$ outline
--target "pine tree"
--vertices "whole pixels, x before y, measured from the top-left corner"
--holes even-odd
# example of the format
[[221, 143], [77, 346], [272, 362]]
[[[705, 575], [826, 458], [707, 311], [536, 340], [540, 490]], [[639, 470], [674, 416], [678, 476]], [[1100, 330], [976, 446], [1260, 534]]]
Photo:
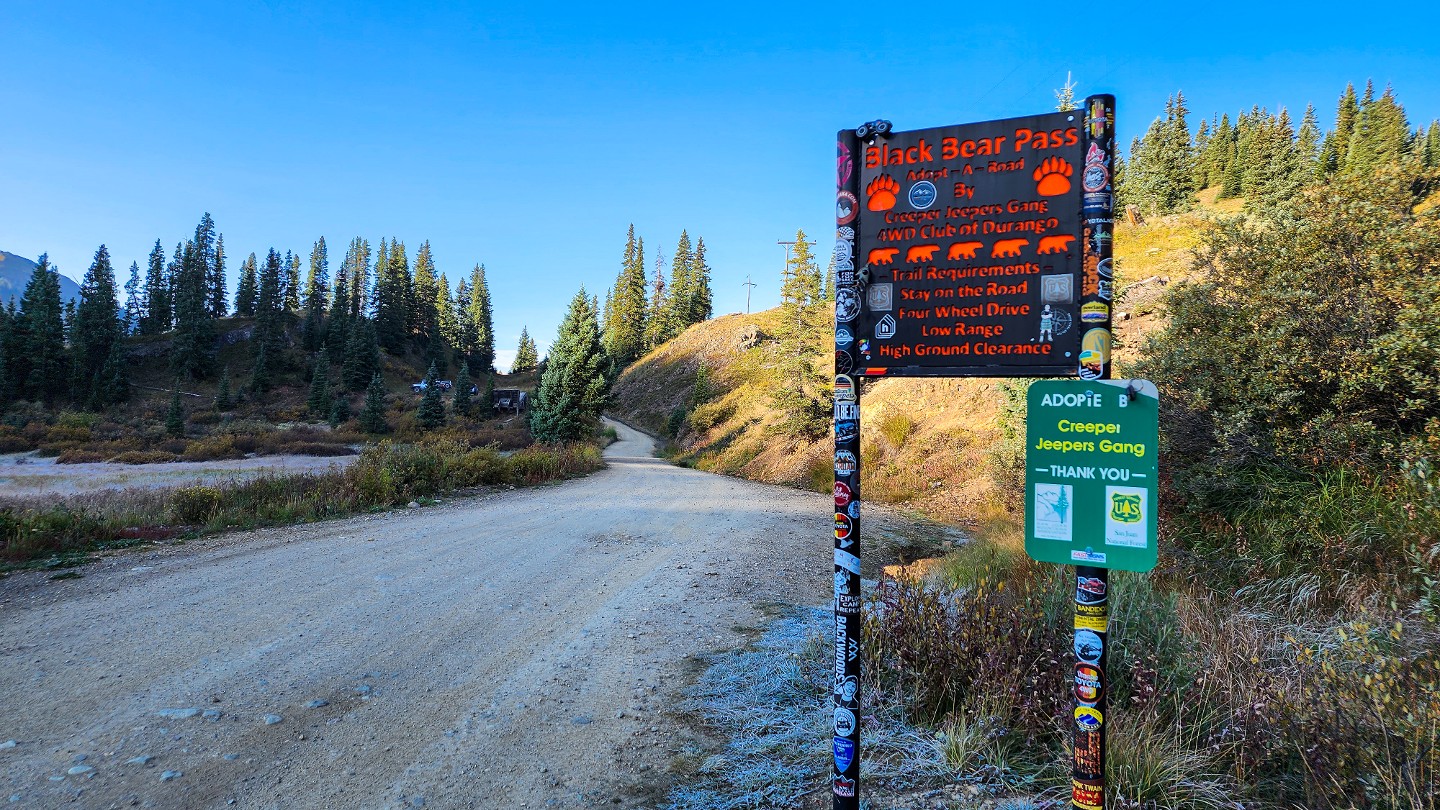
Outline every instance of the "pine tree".
[[1432, 120], [1426, 133], [1422, 153], [1423, 166], [1428, 169], [1440, 168], [1440, 120]]
[[1194, 162], [1194, 188], [1199, 189], [1207, 188], [1211, 185], [1210, 170], [1210, 163], [1206, 160], [1208, 147], [1212, 133], [1208, 122], [1202, 119], [1195, 137], [1194, 151], [1196, 158]]
[[178, 251], [179, 259], [175, 283], [175, 335], [172, 346], [172, 368], [177, 374], [194, 379], [208, 375], [214, 356], [214, 324], [209, 307], [206, 270], [200, 260], [194, 243], [187, 243]]
[[692, 255], [692, 267], [690, 272], [691, 284], [691, 296], [688, 323], [698, 323], [709, 319], [713, 313], [713, 298], [711, 288], [711, 269], [708, 264], [704, 240], [702, 236], [697, 240], [695, 249]]
[[1321, 171], [1326, 174], [1336, 174], [1344, 171], [1351, 141], [1360, 112], [1360, 108], [1353, 83], [1347, 85], [1337, 104], [1336, 123], [1334, 128], [1326, 137], [1322, 146], [1321, 163]]
[[272, 247], [268, 251], [266, 259], [260, 270], [256, 310], [257, 323], [255, 333], [256, 339], [271, 351], [272, 359], [276, 359], [284, 344], [284, 305], [283, 280], [287, 271], [282, 258], [276, 249]]
[[341, 373], [347, 390], [359, 390], [366, 385], [368, 380], [381, 370], [380, 351], [373, 323], [369, 318], [359, 317], [350, 322], [350, 331], [345, 350], [345, 358]]
[[437, 382], [438, 375], [436, 365], [432, 362], [425, 377], [425, 387], [416, 412], [416, 422], [424, 430], [434, 430], [444, 426], [446, 419], [444, 404]]
[[438, 332], [441, 343], [444, 347], [454, 348], [458, 347], [460, 339], [456, 302], [452, 296], [450, 284], [446, 275], [442, 273], [439, 277], [434, 305], [437, 316]]
[[670, 340], [677, 336], [689, 325], [694, 293], [692, 280], [690, 276], [693, 269], [693, 251], [687, 229], [682, 231], [675, 253], [671, 260], [671, 278], [669, 286], [669, 298], [664, 327], [661, 336], [661, 343]]
[[337, 428], [343, 423], [347, 421], [351, 418], [351, 411], [347, 395], [342, 392], [334, 398], [328, 421], [332, 428]]
[[302, 335], [303, 346], [309, 351], [319, 350], [325, 342], [325, 315], [329, 294], [328, 250], [323, 235], [313, 246], [306, 280], [303, 305], [305, 313]]
[[590, 433], [604, 408], [609, 392], [609, 384], [604, 372], [610, 362], [600, 342], [600, 331], [596, 309], [592, 300], [582, 287], [573, 299], [547, 358], [547, 364], [540, 381], [530, 419], [532, 433], [538, 442], [559, 443], [582, 439]]
[[113, 346], [121, 338], [121, 325], [114, 273], [106, 246], [101, 244], [82, 284], [80, 301], [72, 331], [71, 346], [74, 358], [72, 392], [73, 399], [95, 409], [110, 403], [103, 398], [104, 384], [102, 373]]
[[216, 318], [222, 318], [227, 316], [228, 312], [227, 302], [228, 290], [225, 268], [225, 256], [223, 234], [217, 234], [211, 277], [210, 298], [211, 315]]
[[459, 375], [455, 382], [452, 399], [452, 412], [459, 416], [470, 416], [473, 405], [473, 396], [471, 391], [473, 383], [468, 362], [462, 362]]
[[64, 309], [61, 302], [58, 274], [50, 265], [46, 254], [42, 253], [23, 293], [18, 316], [14, 320], [15, 336], [18, 350], [11, 359], [12, 380], [21, 397], [41, 401], [52, 406], [64, 394], [67, 377], [65, 373], [68, 359], [66, 355]]
[[360, 426], [363, 431], [373, 434], [383, 434], [390, 430], [386, 419], [385, 388], [381, 375], [377, 372], [372, 377], [366, 389], [364, 405], [359, 418]]
[[366, 307], [370, 299], [371, 269], [371, 248], [367, 240], [357, 237], [351, 242], [355, 257], [350, 274], [350, 305], [349, 318], [354, 319], [363, 315], [371, 316], [372, 312]]
[[440, 356], [443, 351], [443, 342], [440, 334], [439, 313], [436, 304], [439, 293], [439, 285], [428, 240], [423, 242], [417, 253], [414, 269], [411, 302], [411, 331], [425, 356], [433, 362], [445, 363]]
[[13, 296], [10, 301], [10, 309], [0, 302], [0, 412], [7, 410], [15, 397], [11, 370], [12, 356], [15, 351], [13, 340], [15, 317]]
[[145, 317], [144, 289], [142, 285], [140, 269], [137, 262], [132, 262], [128, 279], [124, 287], [125, 291], [125, 304], [121, 334], [128, 335], [138, 334], [141, 323]]
[[516, 355], [510, 370], [512, 375], [536, 370], [538, 363], [538, 356], [535, 343], [528, 333], [527, 329], [522, 326], [522, 332], [520, 336]]
[[223, 266], [223, 255], [218, 241], [214, 221], [207, 211], [196, 226], [191, 256], [195, 272], [200, 273], [200, 286], [203, 291], [203, 304], [205, 316], [209, 318], [221, 318], [227, 314], [227, 290]]
[[[409, 334], [410, 314], [408, 303], [410, 282], [407, 269], [405, 276], [401, 275], [400, 268], [406, 264], [403, 248], [397, 241], [393, 249], [386, 239], [382, 239], [376, 263], [376, 280], [373, 297], [375, 328], [381, 347], [393, 354], [402, 354]], [[392, 260], [392, 252], [400, 254]]]
[[129, 363], [123, 350], [122, 341], [116, 340], [112, 345], [96, 383], [96, 389], [93, 399], [96, 404], [111, 404], [123, 402], [129, 398], [131, 391], [129, 376]]
[[331, 409], [330, 367], [327, 349], [322, 348], [317, 355], [312, 373], [312, 382], [306, 408], [313, 419], [327, 418]]
[[300, 269], [300, 258], [287, 249], [283, 263], [284, 273], [283, 289], [284, 313], [299, 313], [301, 304]]
[[642, 255], [638, 253], [633, 223], [628, 232], [621, 266], [604, 315], [604, 346], [619, 367], [624, 367], [642, 354], [647, 343], [647, 325], [646, 274]]
[[167, 434], [172, 437], [179, 438], [184, 436], [185, 428], [185, 417], [181, 402], [178, 377], [175, 381], [175, 386], [167, 413], [165, 424]]
[[233, 406], [233, 397], [230, 384], [230, 379], [231, 373], [230, 368], [227, 364], [222, 371], [215, 400], [215, 406], [217, 410], [222, 411], [230, 410]]
[[258, 307], [258, 269], [256, 256], [252, 251], [242, 265], [241, 274], [236, 293], [236, 315], [243, 317], [255, 317]]
[[482, 413], [488, 415], [493, 411], [495, 399], [495, 374], [491, 373], [486, 375], [486, 385], [481, 398], [477, 404]]
[[1367, 85], [1365, 96], [1362, 100], [1360, 112], [1345, 160], [1345, 172], [1362, 175], [1370, 174], [1382, 166], [1401, 164], [1409, 157], [1412, 133], [1403, 108], [1395, 98], [1392, 88], [1387, 87], [1379, 99], [1373, 99], [1373, 86]]
[[787, 262], [785, 274], [781, 287], [782, 307], [789, 315], [788, 320], [793, 322], [795, 318], [795, 311], [810, 307], [821, 300], [821, 277], [819, 268], [810, 250], [811, 243], [806, 237], [803, 230], [798, 230], [793, 248]]
[[472, 272], [470, 283], [470, 292], [471, 300], [469, 314], [470, 327], [474, 330], [475, 349], [467, 359], [472, 368], [484, 371], [492, 371], [494, 366], [495, 350], [492, 301], [484, 264], [477, 264]]
[[249, 387], [252, 394], [262, 393], [270, 389], [272, 385], [268, 346], [265, 341], [261, 340], [256, 352], [251, 382]]
[[158, 335], [170, 330], [172, 323], [172, 293], [166, 269], [165, 254], [158, 238], [149, 256], [145, 285], [146, 312], [141, 323], [140, 333], [144, 335]]
[[1307, 183], [1316, 179], [1320, 171], [1321, 132], [1318, 125], [1315, 109], [1313, 103], [1307, 105], [1297, 137], [1296, 147], [1300, 176]]

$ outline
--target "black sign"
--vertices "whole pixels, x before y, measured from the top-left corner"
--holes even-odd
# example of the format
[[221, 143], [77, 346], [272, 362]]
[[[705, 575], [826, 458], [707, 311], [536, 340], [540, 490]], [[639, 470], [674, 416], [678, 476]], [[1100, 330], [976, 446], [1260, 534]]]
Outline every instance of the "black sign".
[[[851, 192], [842, 182], [837, 203], [837, 325], [853, 338], [852, 355], [855, 375], [1010, 376], [1107, 376], [1110, 356], [1113, 135], [1113, 98], [1101, 96], [1089, 98], [1085, 109], [975, 124], [890, 133], [857, 142], [858, 181]], [[853, 269], [841, 266], [841, 253], [853, 255]]]

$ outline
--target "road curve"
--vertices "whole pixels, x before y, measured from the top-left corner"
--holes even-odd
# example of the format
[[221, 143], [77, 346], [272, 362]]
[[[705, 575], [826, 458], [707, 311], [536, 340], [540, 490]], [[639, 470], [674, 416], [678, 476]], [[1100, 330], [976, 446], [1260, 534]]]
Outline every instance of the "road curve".
[[[650, 439], [616, 423], [621, 440], [606, 450], [608, 469], [564, 484], [457, 499], [432, 507], [217, 537], [179, 547], [115, 553], [82, 570], [84, 579], [53, 581], [40, 572], [0, 579], [0, 802], [12, 807], [473, 808], [652, 806], [664, 795], [667, 765], [697, 738], [674, 708], [705, 654], [737, 646], [768, 603], [823, 603], [831, 582], [828, 498], [672, 466], [654, 458]], [[218, 711], [218, 718], [187, 715], [190, 709]]]

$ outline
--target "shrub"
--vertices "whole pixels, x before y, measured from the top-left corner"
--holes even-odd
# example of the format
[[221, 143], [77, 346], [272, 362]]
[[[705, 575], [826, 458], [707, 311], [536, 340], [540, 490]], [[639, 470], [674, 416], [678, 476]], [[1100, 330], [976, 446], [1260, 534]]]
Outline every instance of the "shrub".
[[144, 464], [172, 462], [177, 460], [177, 455], [164, 451], [156, 450], [154, 451], [128, 451], [122, 452], [109, 459], [110, 462], [128, 464]]
[[170, 517], [177, 522], [187, 524], [205, 524], [213, 518], [221, 505], [223, 494], [218, 488], [206, 486], [191, 486], [178, 488], [172, 494], [170, 500]]

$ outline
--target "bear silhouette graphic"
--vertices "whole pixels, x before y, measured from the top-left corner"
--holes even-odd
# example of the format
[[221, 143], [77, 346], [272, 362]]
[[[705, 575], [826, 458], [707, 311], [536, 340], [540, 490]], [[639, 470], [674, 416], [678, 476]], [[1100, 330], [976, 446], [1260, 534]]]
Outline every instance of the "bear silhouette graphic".
[[970, 259], [976, 258], [976, 252], [979, 248], [983, 247], [983, 243], [978, 241], [963, 242], [954, 243], [950, 246], [947, 257], [951, 260]]
[[992, 247], [990, 254], [992, 258], [1003, 257], [1014, 257], [1020, 255], [1021, 249], [1029, 244], [1029, 239], [1008, 239], [997, 241]]
[[887, 265], [893, 263], [893, 259], [899, 253], [899, 248], [893, 247], [876, 248], [869, 251], [867, 262], [873, 265]]
[[939, 249], [939, 245], [933, 244], [919, 245], [912, 246], [907, 250], [906, 262], [928, 261], [932, 261], [936, 253]]
[[1053, 235], [1051, 236], [1045, 236], [1040, 239], [1037, 249], [1037, 253], [1044, 254], [1064, 252], [1069, 249], [1070, 244], [1076, 238], [1072, 235]]

